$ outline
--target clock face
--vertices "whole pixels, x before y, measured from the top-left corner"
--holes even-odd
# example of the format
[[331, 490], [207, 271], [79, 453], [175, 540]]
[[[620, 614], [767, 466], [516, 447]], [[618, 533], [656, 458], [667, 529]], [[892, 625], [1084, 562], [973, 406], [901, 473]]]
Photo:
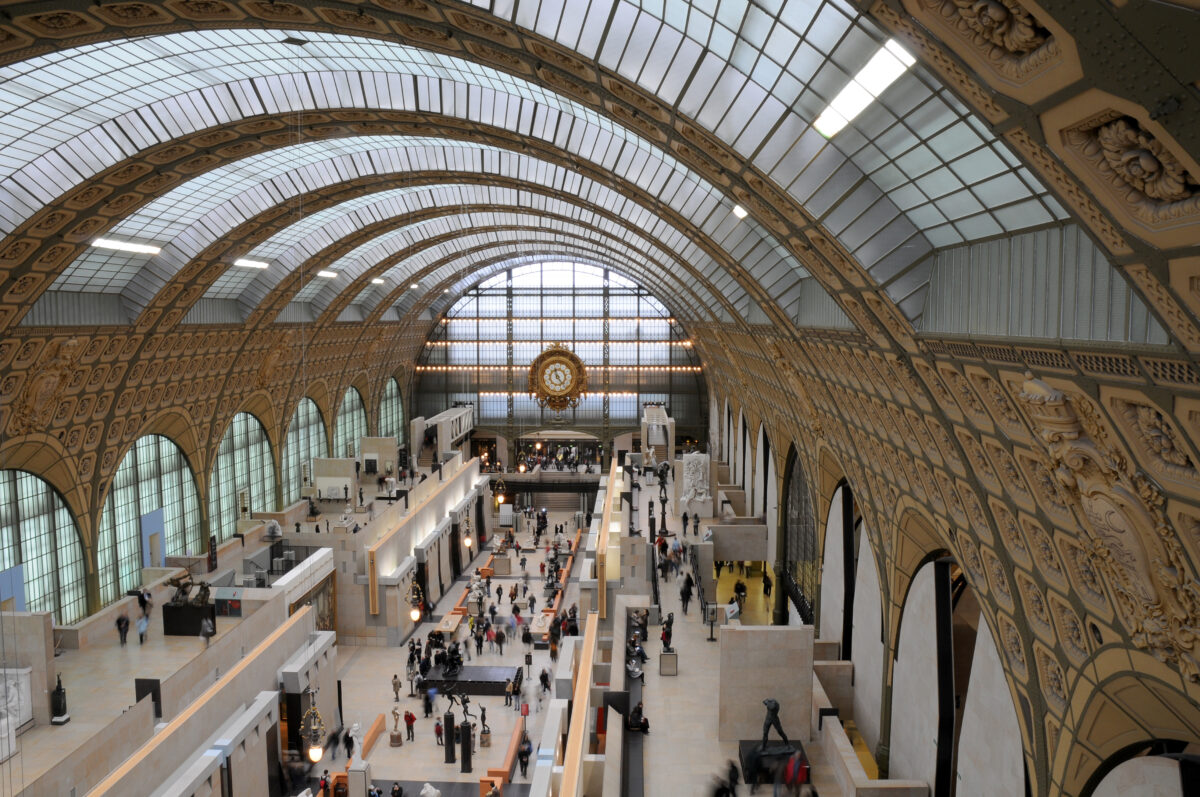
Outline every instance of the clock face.
[[546, 364], [542, 372], [541, 381], [546, 392], [556, 395], [562, 395], [569, 391], [574, 382], [574, 376], [571, 368], [566, 362], [552, 360]]
[[528, 382], [532, 396], [542, 407], [558, 412], [576, 406], [587, 389], [587, 372], [578, 356], [559, 342], [548, 347], [530, 364]]

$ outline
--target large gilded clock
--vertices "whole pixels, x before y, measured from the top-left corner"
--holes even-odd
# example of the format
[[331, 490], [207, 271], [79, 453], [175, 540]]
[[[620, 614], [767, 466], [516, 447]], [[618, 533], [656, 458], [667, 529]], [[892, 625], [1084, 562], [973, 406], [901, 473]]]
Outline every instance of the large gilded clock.
[[586, 369], [577, 355], [560, 343], [555, 343], [545, 349], [532, 363], [529, 372], [529, 384], [531, 394], [541, 406], [559, 412], [577, 405], [587, 386]]

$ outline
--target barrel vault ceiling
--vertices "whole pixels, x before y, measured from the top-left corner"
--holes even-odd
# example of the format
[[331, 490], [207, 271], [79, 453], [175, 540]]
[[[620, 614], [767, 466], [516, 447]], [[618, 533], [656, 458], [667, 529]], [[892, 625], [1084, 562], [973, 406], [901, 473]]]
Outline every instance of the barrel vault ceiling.
[[[1017, 701], [1033, 794], [1079, 794], [1102, 760], [1133, 740], [1165, 733], [1200, 741], [1195, 625], [1200, 621], [1200, 369], [1200, 71], [1191, 51], [1200, 28], [1194, 3], [1108, 0], [846, 0], [493, 2], [214, 0], [0, 2], [0, 453], [4, 465], [37, 471], [64, 494], [94, 562], [94, 520], [121, 455], [141, 433], [169, 434], [193, 462], [201, 494], [224, 427], [237, 410], [256, 412], [278, 450], [296, 401], [310, 395], [329, 419], [351, 383], [374, 405], [388, 376], [411, 388], [413, 363], [436, 319], [465, 288], [510, 266], [564, 258], [607, 267], [651, 288], [693, 336], [718, 408], [726, 403], [769, 432], [781, 474], [790, 440], [811, 476], [818, 506], [843, 476], [855, 487], [878, 555], [893, 645], [907, 578], [929, 552], [952, 551], [978, 589]], [[825, 109], [847, 95], [862, 109], [834, 133]], [[157, 247], [153, 254], [96, 247], [97, 237]], [[894, 69], [886, 88], [866, 89], [881, 68]]]

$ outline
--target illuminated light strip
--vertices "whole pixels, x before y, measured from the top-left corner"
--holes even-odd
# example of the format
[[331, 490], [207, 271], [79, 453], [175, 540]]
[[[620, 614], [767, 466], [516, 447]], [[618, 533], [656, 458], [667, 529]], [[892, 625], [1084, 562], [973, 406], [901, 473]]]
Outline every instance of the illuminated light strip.
[[327, 270], [321, 270], [317, 272], [317, 277], [328, 278], [335, 278], [339, 276], [339, 272]]
[[149, 245], [103, 238], [97, 238], [92, 241], [92, 246], [99, 248], [130, 252], [134, 253], [155, 255], [161, 252], [161, 247]]
[[561, 317], [534, 317], [514, 316], [510, 318], [506, 316], [478, 317], [463, 317], [441, 318], [442, 323], [453, 322], [457, 323], [494, 322], [505, 322], [509, 320], [516, 322], [543, 322], [552, 324], [556, 322], [603, 322], [604, 320], [646, 323], [651, 322], [660, 322], [673, 323], [677, 320], [672, 317], [634, 317], [612, 316], [607, 318], [596, 316], [571, 318]]
[[257, 269], [267, 269], [271, 265], [267, 262], [242, 258], [234, 260], [234, 266]]
[[831, 138], [845, 127], [915, 63], [915, 58], [906, 51], [896, 40], [892, 39], [887, 42], [838, 94], [813, 124], [814, 128], [826, 138]]
[[[686, 347], [690, 347], [694, 344], [689, 340], [608, 340], [609, 346], [637, 346], [666, 345]], [[504, 340], [497, 340], [459, 339], [461, 340], [437, 341], [426, 341], [426, 347], [445, 347], [457, 345], [507, 346], [510, 341]], [[514, 338], [510, 343], [543, 346], [560, 341], [546, 341], [518, 339]], [[586, 345], [593, 344], [598, 345], [603, 343], [603, 339], [574, 340], [571, 345]]]
[[[479, 391], [478, 395], [482, 397], [524, 397], [533, 402], [537, 401], [530, 396], [529, 391], [498, 392]], [[610, 392], [596, 391], [584, 393], [581, 398], [588, 398], [608, 396], [609, 397], [636, 397], [642, 394], [635, 392]]]
[[[512, 366], [502, 365], [480, 364], [476, 365], [417, 365], [415, 369], [419, 371], [442, 372], [489, 371], [526, 370], [529, 366], [516, 365]], [[703, 366], [654, 366], [650, 365], [630, 366], [612, 365], [614, 366], [590, 366], [587, 370], [630, 371], [651, 371], [660, 372], [664, 371], [697, 373], [703, 370]]]

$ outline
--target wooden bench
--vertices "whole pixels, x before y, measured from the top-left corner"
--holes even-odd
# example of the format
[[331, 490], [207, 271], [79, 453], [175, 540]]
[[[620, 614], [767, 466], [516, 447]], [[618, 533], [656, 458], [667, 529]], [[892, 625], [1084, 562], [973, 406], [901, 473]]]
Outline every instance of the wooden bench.
[[515, 725], [505, 756], [502, 767], [488, 769], [485, 776], [489, 779], [496, 778], [506, 785], [511, 781], [513, 771], [517, 763], [518, 751], [525, 732], [525, 718], [521, 717]]

